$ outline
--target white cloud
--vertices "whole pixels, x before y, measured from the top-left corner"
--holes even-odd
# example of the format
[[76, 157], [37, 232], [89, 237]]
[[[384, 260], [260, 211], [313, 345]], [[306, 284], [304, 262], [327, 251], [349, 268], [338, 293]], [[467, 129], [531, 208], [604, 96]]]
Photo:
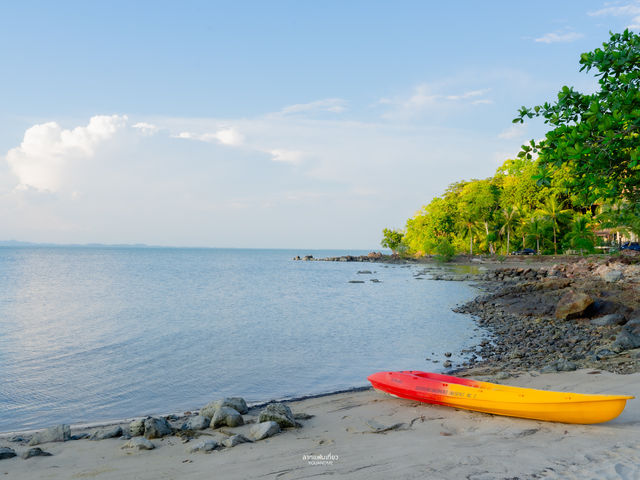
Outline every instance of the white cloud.
[[556, 32], [552, 32], [544, 35], [540, 37], [534, 39], [535, 42], [548, 44], [555, 43], [565, 43], [572, 42], [579, 39], [584, 37], [584, 34], [576, 32], [568, 32], [560, 33]]
[[280, 113], [285, 115], [317, 111], [323, 111], [335, 113], [343, 113], [346, 109], [346, 101], [339, 98], [330, 98], [312, 102], [292, 105], [284, 107], [280, 112]]
[[181, 132], [172, 136], [175, 138], [196, 140], [206, 142], [217, 142], [224, 145], [231, 146], [239, 146], [243, 144], [244, 140], [244, 136], [236, 129], [232, 127], [221, 129], [213, 133], [209, 133], [199, 134], [186, 131]]
[[498, 138], [508, 140], [521, 137], [524, 135], [526, 127], [522, 124], [514, 124], [509, 127], [500, 133], [498, 134]]
[[300, 151], [289, 150], [281, 149], [274, 149], [269, 151], [272, 156], [272, 161], [277, 162], [288, 163], [293, 165], [297, 165], [301, 163], [304, 157], [304, 153]]
[[133, 127], [133, 128], [138, 130], [142, 135], [153, 135], [158, 132], [159, 128], [155, 125], [145, 122], [139, 122], [131, 126]]
[[626, 16], [630, 17], [630, 23], [627, 27], [634, 30], [640, 30], [640, 2], [630, 2], [632, 3], [612, 5], [608, 4], [604, 8], [591, 12], [587, 12], [591, 16]]
[[64, 129], [55, 122], [51, 122], [35, 125], [26, 130], [21, 145], [8, 151], [6, 160], [11, 170], [18, 178], [20, 188], [31, 188], [43, 191], [55, 192], [60, 188], [64, 171], [72, 161], [92, 157], [100, 144], [108, 140], [127, 124], [127, 116], [111, 115], [113, 116], [95, 116], [91, 118], [87, 126], [77, 127], [71, 130]]
[[478, 98], [484, 97], [492, 90], [488, 88], [484, 89], [464, 90], [460, 92], [452, 93], [442, 93], [443, 85], [423, 83], [414, 87], [413, 91], [408, 97], [386, 98], [379, 99], [378, 105], [389, 105], [390, 111], [382, 115], [385, 118], [391, 118], [406, 115], [411, 115], [428, 109], [432, 109], [440, 107], [449, 107], [454, 104], [462, 106], [467, 105], [480, 105], [493, 103], [493, 101], [487, 98]]

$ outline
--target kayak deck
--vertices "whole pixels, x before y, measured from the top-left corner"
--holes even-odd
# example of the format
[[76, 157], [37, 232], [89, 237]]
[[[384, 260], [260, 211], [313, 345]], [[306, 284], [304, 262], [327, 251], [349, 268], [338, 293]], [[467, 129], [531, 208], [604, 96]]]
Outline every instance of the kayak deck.
[[550, 391], [502, 385], [427, 372], [415, 371], [402, 371], [400, 372], [379, 372], [367, 377], [374, 388], [398, 397], [423, 402], [448, 406], [487, 413], [555, 422], [587, 424], [606, 422], [618, 416], [623, 410], [627, 401], [635, 397], [622, 395], [597, 395]]

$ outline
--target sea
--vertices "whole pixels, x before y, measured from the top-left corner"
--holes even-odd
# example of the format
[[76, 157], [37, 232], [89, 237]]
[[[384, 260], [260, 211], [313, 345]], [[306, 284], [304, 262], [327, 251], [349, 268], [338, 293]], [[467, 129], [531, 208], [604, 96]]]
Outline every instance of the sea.
[[433, 281], [427, 276], [415, 276], [424, 266], [345, 262], [293, 261], [294, 255], [317, 257], [366, 254], [358, 251], [334, 251], [127, 247], [0, 247], [0, 432], [29, 430], [62, 423], [81, 424], [193, 410], [223, 396], [242, 396], [250, 403], [293, 398], [365, 386], [367, 376], [377, 371], [410, 369], [441, 371], [445, 352], [452, 352], [453, 363], [463, 360], [457, 352], [478, 343], [481, 334], [471, 317], [452, 312], [455, 305], [472, 299], [478, 292], [469, 283]]

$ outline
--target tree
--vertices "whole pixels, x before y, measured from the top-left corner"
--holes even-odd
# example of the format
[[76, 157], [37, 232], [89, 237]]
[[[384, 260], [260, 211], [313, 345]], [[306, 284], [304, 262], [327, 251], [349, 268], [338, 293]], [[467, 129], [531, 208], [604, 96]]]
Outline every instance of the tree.
[[557, 233], [559, 230], [561, 225], [568, 217], [572, 210], [563, 209], [563, 203], [559, 202], [556, 196], [552, 195], [545, 200], [542, 206], [539, 210], [539, 214], [549, 223], [553, 231], [554, 254], [557, 254]]
[[[470, 254], [472, 254], [473, 236], [473, 229], [478, 223], [484, 226], [485, 233], [488, 238], [489, 234], [489, 224], [494, 211], [498, 208], [498, 189], [491, 183], [490, 179], [485, 180], [473, 180], [462, 187], [459, 192], [457, 208], [459, 216], [464, 227], [468, 229], [470, 238]], [[487, 239], [489, 250], [493, 253], [493, 244]]]
[[404, 237], [404, 233], [398, 230], [393, 230], [385, 228], [383, 231], [383, 238], [381, 242], [382, 247], [391, 249], [393, 253], [397, 253], [399, 249], [402, 245], [402, 242]]
[[543, 223], [538, 216], [534, 215], [535, 216], [530, 217], [529, 222], [525, 230], [526, 234], [526, 238], [530, 238], [535, 239], [536, 243], [536, 254], [540, 254], [540, 240], [544, 238], [545, 229]]
[[589, 252], [593, 251], [593, 249], [595, 242], [595, 236], [591, 228], [591, 219], [589, 215], [576, 214], [572, 223], [571, 224], [571, 229], [565, 236], [572, 248], [577, 249], [581, 251], [585, 250]]
[[510, 235], [514, 229], [517, 223], [519, 215], [518, 210], [516, 206], [512, 206], [511, 208], [507, 209], [506, 208], [501, 211], [501, 215], [502, 225], [500, 229], [500, 234], [506, 233], [507, 236], [506, 253], [508, 256], [510, 253]]
[[542, 117], [552, 128], [540, 143], [532, 141], [523, 147], [518, 157], [532, 159], [532, 154], [539, 153], [540, 172], [537, 180], [540, 185], [549, 185], [554, 178], [560, 181], [575, 194], [579, 194], [587, 205], [601, 198], [607, 201], [623, 198], [635, 205], [640, 202], [640, 36], [626, 29], [623, 33], [611, 34], [609, 42], [591, 52], [583, 53], [580, 58], [581, 71], [596, 70], [600, 89], [592, 94], [584, 94], [566, 86], [562, 87], [555, 104], [546, 103], [532, 108], [522, 107], [514, 122], [523, 122], [525, 118]]

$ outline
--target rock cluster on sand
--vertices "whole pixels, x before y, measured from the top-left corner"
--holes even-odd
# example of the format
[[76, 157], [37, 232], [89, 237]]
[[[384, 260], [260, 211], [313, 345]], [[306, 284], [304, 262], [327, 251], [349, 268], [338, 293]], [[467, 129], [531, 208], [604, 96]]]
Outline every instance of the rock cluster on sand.
[[70, 426], [62, 423], [61, 425], [53, 426], [39, 432], [35, 433], [29, 442], [29, 445], [34, 446], [44, 443], [55, 442], [62, 442], [70, 440], [71, 436], [70, 430]]

